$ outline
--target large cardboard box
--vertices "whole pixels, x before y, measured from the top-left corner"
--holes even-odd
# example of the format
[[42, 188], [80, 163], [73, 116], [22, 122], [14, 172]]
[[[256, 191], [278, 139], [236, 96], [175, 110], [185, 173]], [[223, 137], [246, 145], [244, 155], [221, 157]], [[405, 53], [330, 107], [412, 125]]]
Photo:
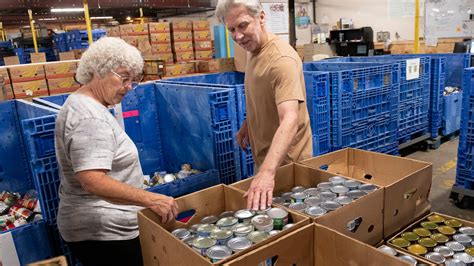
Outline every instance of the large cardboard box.
[[195, 50], [212, 50], [212, 41], [208, 40], [204, 41], [196, 41], [194, 42], [194, 46]]
[[198, 60], [209, 60], [213, 58], [213, 51], [211, 50], [199, 50], [195, 51], [195, 59]]
[[165, 43], [157, 44], [153, 43], [152, 42], [151, 47], [152, 54], [163, 53], [172, 53], [172, 48], [171, 43]]
[[80, 84], [76, 82], [73, 76], [68, 76], [70, 77], [63, 77], [53, 78], [47, 79], [48, 88], [51, 95], [55, 94], [64, 93], [68, 93], [73, 92], [79, 88]]
[[155, 52], [157, 53], [154, 53], [150, 56], [146, 56], [147, 59], [163, 60], [167, 64], [173, 64], [174, 60], [174, 56], [173, 53], [164, 52], [166, 53], [159, 52]]
[[166, 65], [166, 76], [178, 76], [182, 75], [191, 74], [195, 73], [195, 64], [193, 63], [180, 63], [178, 64]]
[[203, 30], [201, 31], [194, 31], [193, 34], [193, 40], [196, 41], [202, 41], [211, 40], [211, 34], [209, 30]]
[[193, 39], [193, 35], [191, 30], [174, 30], [172, 33], [173, 40], [174, 42], [179, 41], [192, 41]]
[[[365, 243], [374, 244], [378, 243], [383, 237], [383, 203], [384, 193], [383, 189], [378, 189], [354, 201], [351, 204], [343, 206], [332, 212], [326, 214], [317, 218], [311, 218], [317, 223], [327, 226], [351, 237], [362, 241]], [[309, 167], [295, 163], [292, 163], [278, 168], [275, 177], [274, 197], [275, 196], [285, 192], [290, 192], [293, 187], [302, 186], [307, 188], [313, 187], [322, 182], [327, 182], [334, 174], [316, 170]], [[251, 178], [232, 184], [231, 186], [243, 192], [248, 190], [253, 179]], [[348, 224], [360, 224], [349, 231]]]
[[193, 31], [197, 31], [210, 30], [210, 25], [209, 21], [205, 20], [200, 20], [198, 21], [192, 21], [192, 27]]
[[126, 25], [120, 25], [120, 35], [123, 36], [130, 36], [147, 35], [148, 37], [148, 25], [146, 24], [128, 24]]
[[186, 212], [194, 209], [195, 214], [185, 223], [174, 220], [166, 224], [162, 224], [160, 217], [148, 209], [143, 210], [138, 213], [138, 220], [144, 265], [218, 265], [226, 263], [240, 256], [250, 252], [301, 228], [309, 223], [309, 219], [294, 212], [289, 212], [289, 217], [296, 225], [257, 244], [246, 250], [237, 253], [228, 258], [213, 264], [206, 258], [199, 254], [186, 244], [175, 237], [170, 233], [173, 229], [188, 227], [194, 224], [199, 223], [202, 218], [209, 215], [217, 215], [225, 211], [234, 211], [246, 208], [246, 200], [239, 191], [223, 185], [218, 185], [213, 187], [190, 194], [176, 199], [181, 212]]
[[60, 61], [76, 60], [76, 59], [75, 55], [73, 51], [68, 51], [70, 52], [60, 52], [59, 55]]
[[192, 21], [190, 20], [180, 20], [178, 21], [172, 21], [171, 24], [173, 30], [187, 30], [191, 31], [192, 29]]
[[73, 50], [75, 58], [76, 59], [80, 59], [82, 55], [86, 50], [87, 49], [77, 49]]
[[150, 34], [157, 33], [163, 33], [170, 32], [170, 23], [168, 22], [154, 22], [152, 23], [148, 23], [148, 26]]
[[8, 67], [10, 75], [12, 82], [20, 82], [38, 80], [45, 79], [44, 63], [36, 63], [35, 64], [31, 64], [12, 66]]
[[431, 207], [428, 199], [432, 178], [432, 164], [415, 160], [355, 149], [347, 148], [300, 162], [300, 163], [316, 169], [337, 175], [340, 175], [371, 183], [385, 188], [384, 205], [384, 236], [388, 237], [427, 212]]
[[4, 57], [4, 61], [6, 66], [19, 65], [20, 63], [18, 56], [7, 56], [9, 57]]
[[9, 80], [8, 68], [6, 67], [0, 67], [0, 101], [9, 100], [14, 98], [10, 78]]
[[175, 62], [179, 63], [180, 62], [187, 62], [195, 60], [195, 56], [193, 51], [191, 50], [192, 51], [178, 52], [174, 53], [175, 57]]
[[12, 82], [13, 92], [16, 99], [35, 97], [49, 95], [48, 91], [48, 87], [45, 79], [40, 79], [42, 80], [37, 80], [22, 82]]
[[152, 44], [158, 44], [162, 43], [169, 44], [171, 43], [171, 34], [168, 32], [164, 32], [162, 33], [151, 33], [150, 36], [150, 40]]
[[200, 73], [207, 73], [222, 72], [226, 72], [235, 71], [234, 63], [233, 58], [219, 58], [217, 59], [205, 60], [197, 62], [197, 71]]
[[108, 37], [120, 37], [120, 27], [118, 26], [113, 26], [111, 27], [107, 27], [106, 32]]
[[331, 45], [327, 43], [323, 44], [318, 44], [314, 43], [312, 44], [305, 44], [303, 50], [303, 55], [304, 61], [313, 61], [313, 55], [326, 55], [330, 57], [334, 56], [336, 55], [335, 46], [331, 46]]
[[193, 51], [193, 42], [191, 41], [177, 41], [173, 42], [173, 48], [174, 52], [182, 52]]
[[74, 76], [77, 69], [78, 60], [71, 60], [69, 61], [50, 62], [44, 64], [45, 74], [46, 78], [48, 79], [55, 78], [72, 77]]
[[46, 54], [44, 53], [31, 53], [30, 56], [31, 63], [42, 63], [46, 62]]

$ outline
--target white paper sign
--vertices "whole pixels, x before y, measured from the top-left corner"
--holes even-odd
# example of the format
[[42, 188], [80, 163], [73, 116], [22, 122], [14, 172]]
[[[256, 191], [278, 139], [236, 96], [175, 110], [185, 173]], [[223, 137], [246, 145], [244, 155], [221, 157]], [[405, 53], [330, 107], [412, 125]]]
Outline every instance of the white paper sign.
[[16, 266], [20, 266], [20, 263], [11, 232], [6, 233], [0, 234], [0, 265]]
[[420, 71], [420, 58], [416, 58], [414, 59], [410, 59], [406, 60], [406, 80], [410, 80], [419, 78], [420, 76], [419, 69]]
[[281, 2], [283, 3], [262, 3], [262, 6], [265, 12], [266, 16], [266, 23], [267, 29], [271, 32], [275, 34], [288, 34], [289, 30], [289, 14], [288, 3]]

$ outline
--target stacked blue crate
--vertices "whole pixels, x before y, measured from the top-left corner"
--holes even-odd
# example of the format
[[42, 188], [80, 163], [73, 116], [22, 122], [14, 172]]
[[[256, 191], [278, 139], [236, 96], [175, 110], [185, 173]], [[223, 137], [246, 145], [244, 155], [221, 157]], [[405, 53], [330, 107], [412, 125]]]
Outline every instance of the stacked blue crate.
[[[26, 64], [31, 63], [30, 53], [35, 53], [35, 52], [34, 48], [25, 48], [27, 49], [21, 48], [17, 48], [13, 50], [15, 51], [15, 53], [18, 57], [21, 65], [22, 64]], [[49, 62], [52, 61], [56, 61], [57, 57], [55, 53], [53, 48], [49, 47], [45, 48], [46, 47], [39, 47], [38, 50], [39, 53], [45, 53], [46, 60]]]
[[[56, 49], [60, 52], [64, 52], [79, 49], [84, 49], [88, 48], [89, 44], [88, 39], [88, 34], [86, 30], [75, 30], [55, 35], [54, 40], [55, 45]], [[95, 41], [106, 35], [106, 31], [101, 29], [92, 30], [92, 37], [93, 41]]]
[[306, 75], [323, 71], [329, 73], [330, 83], [331, 119], [331, 149], [336, 150], [347, 147], [351, 147], [386, 153], [398, 153], [397, 130], [399, 83], [399, 68], [398, 64], [350, 63], [337, 63], [313, 62], [304, 64], [304, 70]]

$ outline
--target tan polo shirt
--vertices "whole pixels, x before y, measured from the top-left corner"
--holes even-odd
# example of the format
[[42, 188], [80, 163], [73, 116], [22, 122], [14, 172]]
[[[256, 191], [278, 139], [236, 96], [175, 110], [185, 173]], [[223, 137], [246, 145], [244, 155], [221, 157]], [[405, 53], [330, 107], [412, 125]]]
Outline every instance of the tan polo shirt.
[[277, 108], [278, 104], [290, 100], [297, 100], [299, 104], [298, 129], [296, 135], [282, 164], [287, 164], [312, 157], [312, 136], [309, 117], [306, 102], [306, 96], [304, 78], [302, 70], [302, 62], [297, 53], [290, 45], [273, 34], [269, 34], [269, 39], [257, 54], [248, 53], [245, 75], [245, 83], [247, 118], [250, 142], [254, 159], [257, 167], [261, 166], [270, 148], [274, 135], [280, 124]]

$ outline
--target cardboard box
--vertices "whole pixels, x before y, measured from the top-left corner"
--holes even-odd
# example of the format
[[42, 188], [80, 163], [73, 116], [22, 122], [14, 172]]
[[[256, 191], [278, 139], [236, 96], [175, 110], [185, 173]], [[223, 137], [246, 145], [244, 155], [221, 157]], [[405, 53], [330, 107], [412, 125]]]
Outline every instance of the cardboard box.
[[187, 51], [185, 52], [178, 52], [174, 53], [175, 58], [175, 62], [187, 62], [195, 60], [194, 53], [193, 51]]
[[20, 63], [18, 56], [7, 56], [9, 57], [4, 57], [4, 61], [6, 66], [17, 65], [21, 64]]
[[40, 79], [42, 80], [36, 80], [24, 82], [12, 82], [13, 92], [16, 99], [33, 97], [44, 96], [48, 95], [48, 87], [45, 79]]
[[168, 32], [164, 33], [151, 33], [150, 36], [150, 40], [152, 44], [158, 44], [162, 43], [169, 44], [171, 43], [171, 34]]
[[[368, 244], [377, 244], [383, 237], [383, 203], [384, 193], [383, 189], [378, 189], [365, 196], [322, 216], [315, 218], [305, 214], [301, 214], [309, 217], [317, 223], [321, 224]], [[293, 187], [300, 186], [308, 188], [313, 187], [322, 182], [326, 182], [335, 175], [295, 163], [278, 168], [274, 179], [275, 185], [273, 194], [276, 196], [286, 192], [290, 192]], [[245, 192], [249, 188], [253, 178], [249, 178], [233, 184], [230, 186]], [[360, 221], [360, 225], [352, 230], [348, 230], [348, 224], [356, 221]]]
[[191, 74], [195, 73], [195, 64], [193, 63], [182, 63], [178, 64], [166, 65], [166, 76], [177, 76], [182, 75]]
[[173, 42], [173, 51], [176, 52], [182, 52], [193, 51], [193, 42], [191, 41], [175, 41], [177, 42]]
[[211, 34], [209, 30], [204, 30], [202, 31], [194, 31], [193, 34], [193, 39], [194, 41], [198, 41], [211, 40]]
[[312, 44], [305, 44], [303, 50], [303, 55], [304, 61], [313, 61], [313, 55], [326, 55], [330, 57], [335, 56], [336, 56], [335, 45], [331, 46], [331, 45], [327, 43], [323, 44], [318, 44], [314, 43]]
[[78, 60], [72, 60], [68, 61], [50, 62], [44, 64], [45, 74], [45, 75], [47, 79], [56, 78], [68, 77], [72, 77], [74, 76], [77, 69]]
[[195, 51], [195, 59], [197, 60], [201, 60], [212, 59], [213, 57], [213, 51], [211, 50], [198, 50], [200, 51]]
[[8, 67], [10, 75], [12, 82], [18, 82], [29, 81], [45, 79], [45, 77], [44, 64], [40, 63], [37, 63], [33, 64], [29, 64], [13, 66]]
[[289, 212], [289, 217], [296, 225], [255, 245], [251, 248], [235, 254], [228, 258], [213, 264], [206, 258], [199, 254], [186, 244], [175, 237], [170, 233], [173, 229], [188, 227], [194, 224], [199, 223], [202, 218], [209, 215], [217, 215], [225, 211], [234, 211], [246, 208], [246, 200], [239, 191], [223, 185], [219, 185], [190, 194], [176, 199], [181, 212], [185, 212], [193, 209], [196, 213], [185, 223], [174, 220], [166, 224], [162, 224], [159, 216], [148, 209], [143, 210], [138, 213], [138, 220], [144, 265], [207, 265], [224, 264], [238, 257], [274, 241], [309, 224], [309, 219], [294, 212]]
[[194, 46], [195, 50], [212, 50], [212, 41], [206, 40], [208, 41], [196, 41], [194, 42]]
[[76, 60], [76, 59], [75, 55], [73, 51], [68, 51], [70, 52], [60, 52], [59, 55], [60, 61]]
[[108, 37], [120, 37], [120, 27], [118, 26], [114, 26], [112, 27], [107, 27], [106, 32]]
[[135, 36], [144, 35], [148, 36], [149, 32], [148, 31], [148, 25], [146, 24], [128, 24], [126, 25], [120, 25], [120, 35], [123, 36]]
[[174, 31], [172, 32], [173, 42], [180, 41], [191, 41], [193, 40], [193, 36], [191, 30], [180, 30], [178, 31]]
[[49, 259], [40, 261], [39, 261], [26, 265], [29, 266], [46, 266], [50, 265], [61, 266], [67, 266], [67, 260], [65, 256], [60, 256]]
[[122, 36], [122, 40], [123, 39], [129, 44], [136, 47], [140, 51], [142, 55], [151, 55], [152, 51], [148, 35], [141, 35], [139, 36]]
[[81, 59], [82, 54], [87, 50], [85, 49], [77, 49], [73, 50], [75, 58], [75, 59], [79, 59], [77, 60]]
[[31, 53], [30, 55], [31, 63], [42, 63], [46, 62], [46, 57], [45, 53]]
[[202, 61], [197, 62], [197, 71], [200, 73], [207, 73], [222, 72], [226, 72], [235, 71], [234, 62], [233, 63], [233, 58], [217, 58], [219, 59], [214, 59]]
[[170, 23], [168, 22], [154, 22], [152, 23], [148, 23], [148, 26], [150, 34], [157, 33], [165, 33], [165, 32], [169, 33], [170, 31]]
[[350, 177], [358, 180], [372, 183], [385, 188], [384, 207], [384, 236], [388, 237], [403, 228], [422, 215], [424, 215], [431, 208], [428, 198], [432, 180], [432, 164], [415, 160], [366, 151], [348, 148], [299, 162], [315, 169], [327, 171], [329, 173]]
[[64, 77], [47, 79], [47, 82], [50, 95], [51, 94], [66, 93], [73, 92], [80, 88], [80, 84], [76, 82], [73, 76], [69, 76], [71, 77]]
[[172, 48], [171, 43], [165, 43], [157, 44], [153, 43], [152, 42], [151, 47], [152, 54], [163, 53], [172, 53]]
[[235, 41], [234, 43], [234, 63], [236, 71], [241, 72], [245, 72], [247, 55], [248, 52], [243, 48], [239, 46]]
[[193, 31], [197, 31], [208, 30], [209, 32], [210, 28], [210, 24], [209, 21], [205, 20], [200, 20], [198, 21], [192, 21], [192, 27]]
[[160, 60], [161, 61], [149, 61], [145, 60], [144, 69], [144, 74], [147, 75], [152, 75], [163, 76], [166, 74], [165, 71], [165, 62]]
[[173, 64], [174, 62], [174, 57], [173, 53], [163, 53], [159, 52], [161, 53], [154, 53], [150, 56], [147, 56], [144, 58], [148, 59], [152, 60], [152, 59], [165, 61], [166, 64]]
[[0, 66], [0, 85], [1, 89], [0, 94], [0, 100], [9, 100], [14, 98], [12, 87], [8, 72], [8, 68], [4, 66]]
[[178, 30], [187, 30], [191, 31], [192, 29], [192, 21], [190, 20], [181, 20], [177, 21], [172, 21], [171, 24], [173, 31]]

